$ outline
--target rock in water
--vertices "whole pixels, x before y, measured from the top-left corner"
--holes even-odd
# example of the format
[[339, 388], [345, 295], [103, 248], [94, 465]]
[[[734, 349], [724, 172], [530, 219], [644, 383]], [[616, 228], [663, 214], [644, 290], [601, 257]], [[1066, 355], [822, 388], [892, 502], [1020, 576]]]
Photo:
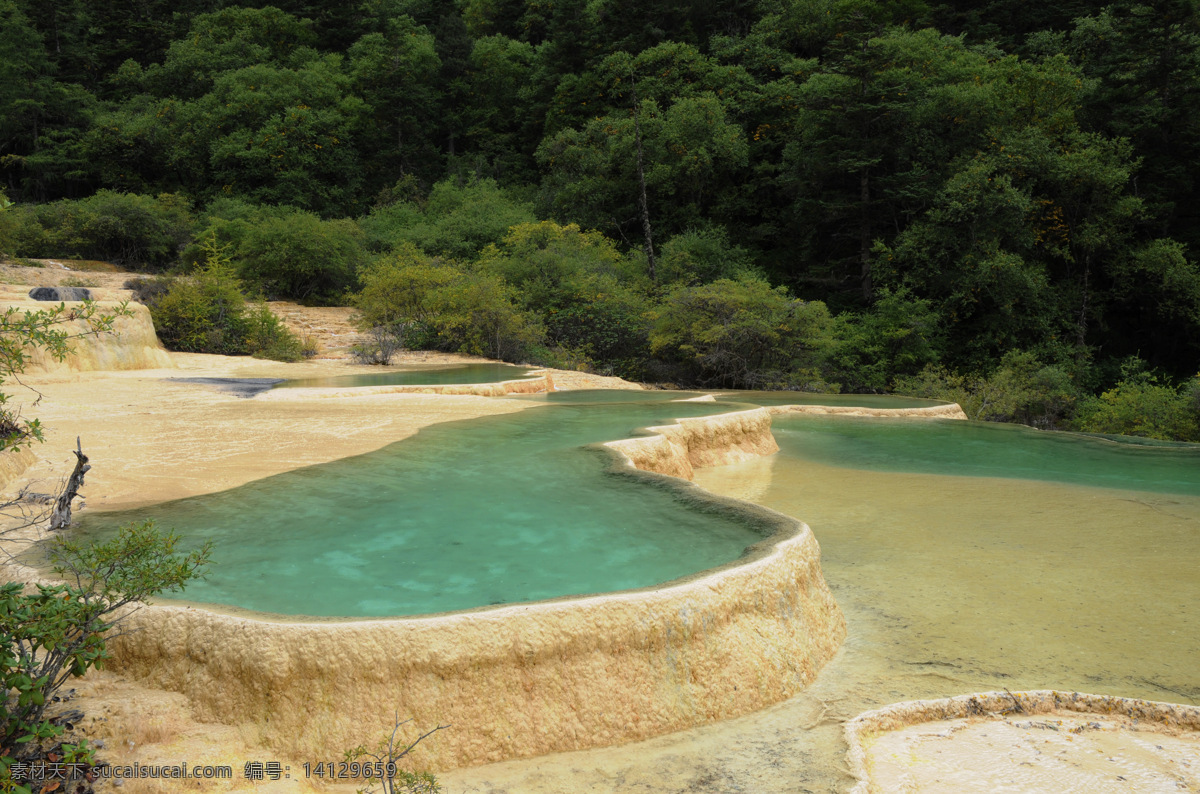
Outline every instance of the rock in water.
[[29, 292], [29, 297], [38, 301], [51, 301], [58, 302], [91, 300], [91, 294], [89, 289], [80, 287], [36, 287]]

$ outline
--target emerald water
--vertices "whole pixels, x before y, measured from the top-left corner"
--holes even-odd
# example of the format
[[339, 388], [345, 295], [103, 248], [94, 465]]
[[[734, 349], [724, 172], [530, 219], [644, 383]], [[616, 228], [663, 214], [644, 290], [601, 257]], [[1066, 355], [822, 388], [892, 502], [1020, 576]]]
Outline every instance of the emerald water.
[[323, 387], [343, 388], [394, 385], [448, 385], [482, 383], [490, 383], [525, 378], [533, 368], [502, 364], [486, 363], [482, 364], [468, 364], [454, 367], [418, 370], [390, 371], [369, 374], [286, 380], [274, 384], [274, 388]]
[[606, 474], [611, 454], [587, 445], [629, 436], [637, 427], [729, 410], [713, 403], [668, 402], [681, 394], [661, 392], [623, 403], [590, 404], [586, 398], [542, 397], [546, 405], [520, 413], [435, 426], [377, 452], [275, 476], [228, 491], [127, 512], [88, 515], [81, 523], [81, 532], [103, 532], [130, 521], [152, 518], [194, 542], [212, 540], [215, 558], [208, 579], [188, 586], [187, 599], [273, 613], [318, 616], [396, 616], [444, 612], [490, 605], [652, 586], [733, 561], [768, 530], [739, 520], [702, 497], [671, 484], [647, 484], [641, 476]]

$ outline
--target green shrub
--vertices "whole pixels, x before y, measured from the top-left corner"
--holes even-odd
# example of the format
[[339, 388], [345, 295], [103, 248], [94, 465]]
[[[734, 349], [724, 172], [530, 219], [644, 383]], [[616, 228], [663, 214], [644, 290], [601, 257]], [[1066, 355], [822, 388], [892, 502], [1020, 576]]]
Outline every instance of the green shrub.
[[535, 221], [533, 211], [526, 205], [514, 199], [492, 179], [474, 179], [464, 184], [455, 178], [435, 184], [426, 203], [402, 202], [377, 208], [360, 221], [374, 250], [385, 251], [407, 242], [435, 255], [464, 259], [474, 258], [488, 243], [499, 242], [511, 226]]
[[194, 276], [174, 279], [165, 292], [147, 289], [149, 307], [160, 341], [170, 350], [231, 355], [247, 354], [284, 361], [295, 361], [305, 356], [305, 345], [261, 301], [249, 309], [238, 278], [224, 247], [218, 247], [214, 235], [202, 245], [206, 260], [205, 266]]
[[255, 357], [288, 362], [295, 362], [311, 356], [315, 353], [315, 349], [296, 336], [270, 309], [265, 301], [258, 301], [245, 314], [243, 319], [246, 335], [246, 352]]
[[426, 323], [437, 336], [438, 348], [509, 361], [523, 360], [531, 347], [540, 344], [544, 338], [544, 329], [535, 316], [519, 309], [516, 304], [514, 291], [500, 278], [484, 274], [461, 273], [459, 277], [431, 294], [432, 312]]
[[345, 219], [325, 221], [310, 213], [297, 211], [281, 216], [263, 218], [251, 226], [232, 255], [240, 266], [241, 274], [271, 295], [325, 303], [338, 301], [355, 283], [358, 270], [365, 260], [361, 233], [354, 221]]
[[657, 264], [657, 275], [660, 283], [692, 285], [711, 282], [723, 278], [734, 279], [744, 276], [755, 276], [756, 272], [750, 254], [746, 249], [730, 244], [727, 233], [721, 226], [712, 228], [690, 229], [671, 238], [663, 245]]
[[747, 276], [736, 280], [724, 279], [699, 287], [681, 286], [671, 291], [659, 311], [650, 335], [651, 352], [675, 367], [675, 375], [688, 383], [729, 388], [799, 388], [809, 390], [828, 390], [832, 388], [815, 371], [827, 342], [831, 319], [826, 304], [793, 299], [783, 287], [773, 288], [764, 281]]
[[209, 251], [208, 264], [194, 277], [177, 279], [167, 292], [150, 305], [153, 321], [161, 342], [170, 350], [237, 355], [246, 352], [247, 326], [245, 320], [245, 298], [241, 292], [240, 283], [227, 257], [215, 245]]
[[188, 199], [176, 194], [161, 194], [156, 197], [102, 190], [90, 197], [77, 200], [63, 200], [41, 205], [16, 205], [6, 213], [15, 217], [6, 220], [5, 244], [13, 254], [28, 257], [53, 257], [107, 260], [133, 266], [162, 268], [175, 260], [192, 235], [194, 223]]
[[364, 270], [362, 274], [363, 289], [354, 299], [362, 329], [405, 327], [408, 347], [437, 349], [491, 357], [506, 360], [520, 360], [544, 340], [544, 331], [537, 317], [517, 306], [515, 291], [498, 276], [487, 273], [471, 273], [456, 265], [426, 256], [413, 245], [408, 244]]
[[916, 298], [904, 289], [891, 291], [880, 289], [875, 303], [868, 312], [860, 313], [842, 313], [835, 318], [832, 334], [834, 340], [827, 353], [824, 365], [829, 379], [842, 384], [844, 392], [884, 392], [895, 378], [914, 375], [938, 360], [942, 334], [939, 330], [938, 317], [928, 300]]
[[367, 330], [377, 327], [389, 328], [401, 323], [422, 324], [430, 318], [434, 309], [432, 295], [462, 275], [461, 269], [439, 259], [429, 257], [411, 243], [404, 243], [391, 253], [370, 264], [359, 274], [363, 289], [351, 299], [352, 305], [358, 310], [360, 328]]
[[[166, 592], [178, 591], [200, 576], [210, 557], [209, 545], [185, 555], [176, 551], [178, 536], [158, 532], [151, 521], [122, 528], [112, 541], [88, 546], [58, 537], [50, 547], [55, 573], [65, 581], [59, 584], [38, 584], [30, 591], [21, 583], [8, 583], [0, 587], [0, 684], [7, 696], [0, 705], [0, 789], [12, 790], [11, 764], [37, 754], [40, 742], [62, 734], [62, 729], [45, 719], [45, 709], [68, 680], [101, 665], [107, 657], [105, 635], [119, 624], [127, 606]], [[75, 749], [79, 760], [92, 760], [87, 746]]]
[[626, 287], [612, 277], [598, 276], [574, 281], [570, 295], [562, 307], [544, 315], [548, 341], [559, 351], [558, 355], [566, 366], [554, 364], [563, 368], [580, 368], [568, 365], [574, 361], [605, 372], [636, 380], [644, 378], [644, 365], [650, 354], [649, 337], [651, 324], [649, 300], [642, 295]]
[[1034, 353], [1011, 351], [1002, 358], [999, 366], [989, 376], [971, 375], [965, 376], [934, 365], [926, 366], [919, 374], [896, 378], [892, 390], [898, 394], [957, 402], [971, 419], [1019, 423], [1044, 429], [1052, 429], [1062, 426], [1074, 413], [1078, 396], [1076, 387], [1069, 373], [1060, 366], [1044, 365]]
[[1126, 435], [1165, 440], [1188, 441], [1200, 441], [1200, 378], [1196, 378], [1179, 388], [1163, 383], [1149, 373], [1140, 373], [1118, 383], [1114, 388], [1081, 402], [1073, 427], [1086, 432]]

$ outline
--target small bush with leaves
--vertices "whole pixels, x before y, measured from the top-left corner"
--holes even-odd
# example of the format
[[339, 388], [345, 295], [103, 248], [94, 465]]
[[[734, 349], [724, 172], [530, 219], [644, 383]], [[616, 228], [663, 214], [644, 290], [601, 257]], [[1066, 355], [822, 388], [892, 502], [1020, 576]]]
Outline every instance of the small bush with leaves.
[[286, 214], [267, 215], [246, 230], [233, 255], [246, 279], [272, 296], [280, 296], [317, 303], [337, 303], [355, 283], [357, 271], [365, 259], [360, 230], [352, 220], [323, 220], [310, 213], [296, 211]]
[[680, 286], [671, 290], [659, 312], [650, 336], [651, 351], [667, 363], [676, 366], [675, 375], [691, 383], [731, 388], [800, 388], [806, 390], [825, 390], [829, 388], [813, 370], [829, 340], [827, 331], [831, 321], [827, 307], [822, 302], [795, 300], [783, 287], [773, 288], [766, 282], [749, 276], [735, 280], [723, 279], [697, 287]]
[[231, 355], [250, 355], [284, 361], [297, 361], [305, 356], [305, 345], [270, 310], [266, 303], [261, 301], [249, 308], [225, 246], [217, 246], [215, 236], [211, 236], [201, 245], [205, 258], [205, 266], [192, 278], [178, 278], [162, 294], [153, 283], [144, 290], [150, 296], [148, 302], [157, 333], [164, 346], [173, 350]]
[[1011, 351], [1003, 357], [999, 366], [988, 375], [962, 375], [936, 365], [928, 365], [917, 374], [897, 378], [894, 383], [894, 393], [917, 397], [926, 397], [958, 403], [970, 418], [982, 421], [1014, 422], [1045, 429], [1053, 429], [1062, 425], [1074, 413], [1078, 392], [1068, 373], [1060, 366], [1046, 365], [1034, 354], [1021, 351]]
[[1161, 440], [1200, 441], [1200, 378], [1196, 378], [1177, 388], [1148, 372], [1129, 373], [1114, 387], [1095, 397], [1089, 397], [1082, 401], [1073, 425], [1075, 429], [1095, 433], [1129, 435]]
[[[120, 634], [120, 623], [139, 602], [156, 595], [183, 589], [189, 582], [201, 577], [210, 557], [209, 545], [185, 554], [177, 550], [178, 536], [158, 531], [152, 522], [125, 526], [109, 542], [87, 545], [60, 537], [51, 546], [50, 557], [61, 584], [39, 584], [29, 593], [21, 582], [0, 585], [0, 684], [8, 695], [0, 709], [0, 790], [30, 792], [12, 777], [12, 763], [37, 754], [41, 742], [61, 735], [63, 729], [46, 719], [46, 708], [69, 678], [81, 676], [107, 659], [106, 641]], [[80, 755], [90, 763], [92, 753], [85, 747]]]
[[294, 362], [311, 356], [315, 351], [291, 331], [270, 309], [265, 301], [259, 301], [243, 316], [246, 333], [246, 352], [255, 357], [279, 361]]

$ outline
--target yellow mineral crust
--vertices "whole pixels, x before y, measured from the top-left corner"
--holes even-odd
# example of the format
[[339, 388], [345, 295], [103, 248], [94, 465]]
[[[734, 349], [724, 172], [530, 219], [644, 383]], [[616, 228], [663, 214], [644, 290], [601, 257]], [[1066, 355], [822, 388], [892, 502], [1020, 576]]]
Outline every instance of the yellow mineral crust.
[[36, 462], [36, 456], [28, 446], [14, 449], [10, 449], [0, 453], [0, 489], [4, 489], [17, 478], [23, 474], [29, 466]]
[[969, 419], [958, 403], [949, 404], [918, 408], [908, 408], [890, 409], [838, 406], [802, 405], [781, 405], [768, 408], [772, 415], [795, 414], [834, 415], [856, 417], [870, 417], [885, 418], [889, 417], [924, 418]]
[[715, 416], [681, 419], [675, 425], [647, 428], [656, 435], [610, 442], [606, 446], [628, 457], [636, 468], [691, 480], [694, 468], [735, 463], [778, 451], [778, 446], [771, 432], [771, 413], [764, 407]]
[[187, 694], [197, 718], [232, 724], [289, 757], [323, 757], [330, 750], [374, 741], [389, 729], [394, 711], [411, 717], [422, 732], [442, 723], [454, 726], [423, 748], [416, 762], [425, 768], [442, 769], [629, 741], [746, 713], [790, 697], [807, 685], [841, 645], [846, 625], [821, 576], [817, 543], [804, 526], [760, 559], [673, 587], [419, 619], [330, 623], [275, 623], [183, 607], [150, 607], [133, 616], [130, 625], [144, 630], [122, 636], [111, 645], [119, 671], [144, 683]]
[[1124, 792], [1193, 789], [1200, 784], [1200, 707], [1069, 691], [1036, 690], [1013, 692], [988, 692], [941, 699], [897, 703], [861, 714], [844, 726], [851, 772], [858, 780], [851, 794], [900, 791], [953, 792], [968, 790]]
[[[169, 353], [163, 349], [157, 338], [149, 310], [143, 305], [131, 302], [125, 306], [132, 315], [115, 319], [112, 333], [95, 334], [73, 339], [70, 344], [71, 350], [63, 361], [58, 361], [41, 349], [30, 350], [28, 362], [24, 368], [25, 373], [58, 373], [103, 370], [128, 370], [170, 368], [173, 364]], [[0, 295], [0, 312], [12, 306], [26, 313], [57, 307], [60, 303], [37, 301], [7, 293]], [[59, 328], [71, 335], [85, 333], [89, 329], [84, 321], [65, 321]], [[110, 313], [124, 302], [113, 300], [96, 300], [95, 304], [101, 313]], [[65, 302], [67, 309], [82, 307], [80, 302]]]

